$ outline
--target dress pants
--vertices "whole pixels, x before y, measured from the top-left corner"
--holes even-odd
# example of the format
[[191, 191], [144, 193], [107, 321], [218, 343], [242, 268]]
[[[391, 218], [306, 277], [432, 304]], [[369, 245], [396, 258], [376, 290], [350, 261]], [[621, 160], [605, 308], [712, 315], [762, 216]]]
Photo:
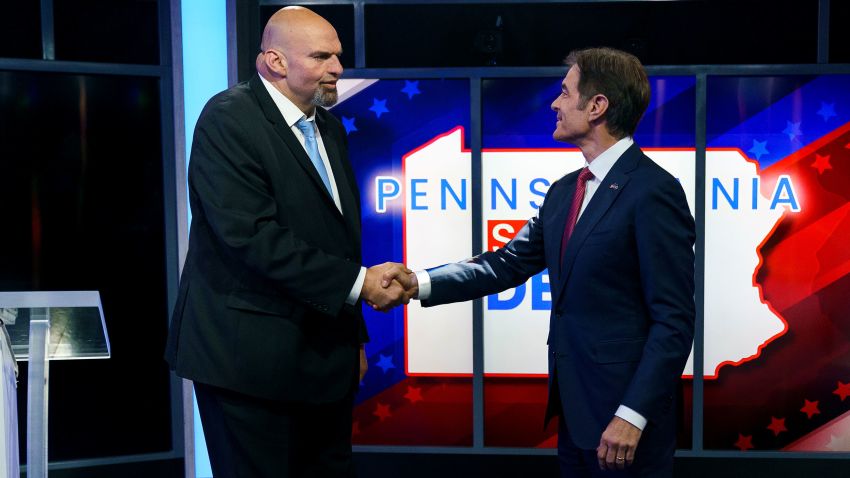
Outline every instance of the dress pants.
[[351, 432], [353, 397], [354, 390], [342, 401], [325, 404], [291, 403], [268, 400], [245, 395], [233, 391], [196, 382], [194, 386], [214, 478], [299, 478], [303, 477], [340, 478], [354, 477], [351, 452]]

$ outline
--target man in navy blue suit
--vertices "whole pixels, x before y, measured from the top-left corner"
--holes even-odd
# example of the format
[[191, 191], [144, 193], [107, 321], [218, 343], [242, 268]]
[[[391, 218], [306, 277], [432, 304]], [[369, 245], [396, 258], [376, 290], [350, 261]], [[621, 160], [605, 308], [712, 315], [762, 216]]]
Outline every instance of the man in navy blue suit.
[[577, 145], [587, 161], [584, 168], [566, 175], [552, 185], [536, 217], [531, 218], [514, 239], [497, 251], [484, 253], [469, 260], [412, 273], [399, 266], [383, 275], [387, 287], [395, 277], [427, 306], [469, 300], [518, 286], [548, 266], [552, 293], [549, 339], [549, 398], [546, 420], [559, 415], [559, 459], [563, 477], [618, 476], [671, 476], [675, 441], [675, 396], [678, 382], [692, 346], [694, 323], [694, 256], [695, 226], [682, 187], [676, 179], [642, 153], [631, 137], [649, 103], [650, 89], [646, 72], [636, 57], [618, 50], [599, 48], [572, 52], [566, 59], [568, 70], [559, 95], [550, 106], [558, 116], [553, 139]]

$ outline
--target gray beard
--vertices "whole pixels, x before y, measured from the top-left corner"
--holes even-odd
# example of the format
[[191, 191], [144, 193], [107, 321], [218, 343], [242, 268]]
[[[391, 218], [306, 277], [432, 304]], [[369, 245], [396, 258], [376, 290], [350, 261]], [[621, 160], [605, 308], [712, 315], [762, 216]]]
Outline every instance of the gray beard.
[[336, 90], [325, 90], [321, 87], [315, 91], [312, 101], [313, 105], [327, 108], [332, 106], [336, 104], [338, 99], [338, 94]]

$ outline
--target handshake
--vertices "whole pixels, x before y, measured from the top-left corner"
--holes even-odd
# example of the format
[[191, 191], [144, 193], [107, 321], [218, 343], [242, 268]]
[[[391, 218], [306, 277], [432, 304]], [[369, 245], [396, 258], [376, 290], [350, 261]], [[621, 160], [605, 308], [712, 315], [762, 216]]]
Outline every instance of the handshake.
[[374, 309], [382, 312], [386, 312], [401, 304], [408, 304], [411, 298], [417, 298], [419, 290], [417, 276], [403, 264], [387, 262], [383, 264], [374, 266], [367, 269], [365, 278], [361, 292], [361, 298]]

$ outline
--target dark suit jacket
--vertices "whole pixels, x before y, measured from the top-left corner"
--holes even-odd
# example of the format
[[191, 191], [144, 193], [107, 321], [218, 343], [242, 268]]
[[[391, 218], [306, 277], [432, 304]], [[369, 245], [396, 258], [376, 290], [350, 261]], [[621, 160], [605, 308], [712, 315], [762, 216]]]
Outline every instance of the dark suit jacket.
[[[694, 225], [681, 184], [633, 145], [619, 158], [601, 184], [578, 221], [564, 253], [563, 263], [559, 263], [561, 239], [577, 182], [578, 170], [553, 183], [536, 218], [532, 218], [513, 240], [496, 252], [487, 252], [465, 263], [445, 265], [428, 271], [432, 280], [432, 293], [425, 306], [465, 300], [497, 292], [524, 283], [530, 277], [548, 266], [552, 293], [549, 339], [549, 387], [556, 382], [573, 442], [583, 449], [596, 449], [602, 433], [621, 403], [648, 418], [648, 428], [658, 423], [672, 424], [672, 403], [675, 389], [691, 348], [694, 325]], [[549, 410], [559, 410], [558, 404], [550, 403]], [[665, 426], [666, 434], [672, 433], [672, 426]]]
[[189, 168], [189, 196], [192, 214], [189, 248], [173, 313], [165, 357], [178, 376], [259, 397], [280, 400], [327, 402], [341, 399], [357, 385], [359, 344], [368, 340], [359, 304], [351, 306], [344, 304], [360, 270], [361, 255], [359, 191], [347, 155], [345, 131], [338, 119], [319, 107], [315, 117], [332, 167], [344, 214], [340, 214], [310, 160], [257, 75], [248, 82], [237, 85], [213, 97], [204, 108], [195, 131]]

